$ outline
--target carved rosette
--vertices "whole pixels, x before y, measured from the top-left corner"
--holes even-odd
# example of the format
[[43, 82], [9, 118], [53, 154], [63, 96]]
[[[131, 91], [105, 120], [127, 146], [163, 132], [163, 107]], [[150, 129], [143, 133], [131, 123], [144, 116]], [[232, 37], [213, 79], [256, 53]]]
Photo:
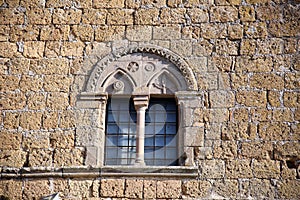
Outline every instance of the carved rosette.
[[[149, 46], [134, 47], [126, 48], [122, 48], [115, 51], [105, 57], [96, 64], [93, 71], [87, 84], [87, 91], [94, 91], [97, 85], [100, 75], [104, 68], [104, 67], [108, 66], [108, 64], [115, 61], [123, 56], [130, 54], [137, 53], [145, 53], [154, 54], [162, 57], [168, 60], [174, 64], [180, 71], [184, 77], [188, 86], [189, 90], [193, 90], [197, 91], [198, 87], [197, 82], [192, 71], [184, 60], [184, 59], [169, 50], [161, 48], [161, 47], [154, 46]], [[134, 68], [132, 72], [139, 69]], [[148, 69], [151, 67], [147, 67]], [[147, 70], [146, 67], [145, 70]]]
[[116, 92], [124, 90], [124, 83], [121, 81], [116, 81], [113, 85], [114, 92], [115, 90]]

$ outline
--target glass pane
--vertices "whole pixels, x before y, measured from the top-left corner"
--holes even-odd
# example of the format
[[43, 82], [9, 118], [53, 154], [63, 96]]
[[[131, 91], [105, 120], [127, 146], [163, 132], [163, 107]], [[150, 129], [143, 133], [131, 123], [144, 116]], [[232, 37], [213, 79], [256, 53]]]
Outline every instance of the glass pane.
[[118, 137], [116, 136], [106, 136], [106, 146], [117, 146], [118, 142]]
[[149, 148], [145, 147], [144, 151], [145, 159], [153, 159], [154, 157], [154, 151], [153, 147], [151, 148], [152, 147]]
[[146, 125], [145, 130], [145, 134], [149, 134], [153, 135], [155, 133], [154, 130], [155, 132], [155, 127], [151, 125]]
[[107, 133], [110, 134], [117, 134], [118, 132], [118, 126], [115, 124], [108, 124], [107, 127]]
[[162, 122], [162, 123], [166, 122], [166, 113], [164, 112], [158, 112], [156, 115], [155, 122]]
[[155, 133], [158, 134], [165, 134], [165, 128], [164, 124], [161, 123], [157, 123], [155, 129]]
[[177, 117], [175, 112], [169, 112], [167, 115], [166, 123], [167, 122], [176, 122], [176, 119]]
[[117, 148], [107, 148], [106, 154], [106, 158], [117, 158]]
[[119, 137], [118, 142], [118, 146], [128, 146], [128, 136], [126, 135], [122, 135], [120, 136]]
[[114, 116], [112, 112], [108, 112], [107, 119], [108, 122], [115, 122]]
[[166, 146], [172, 147], [176, 147], [178, 145], [176, 144], [177, 142], [176, 136], [172, 135], [167, 135], [166, 138]]
[[171, 102], [166, 105], [166, 110], [171, 111], [176, 111], [177, 107], [175, 103], [173, 102]]
[[154, 137], [152, 136], [146, 136], [145, 139], [145, 146], [154, 146]]
[[164, 136], [160, 136], [156, 135], [155, 142], [155, 146], [164, 146], [165, 144], [164, 140]]
[[166, 134], [176, 134], [177, 133], [176, 124], [171, 123], [173, 124], [167, 123], [166, 126]]
[[123, 124], [119, 124], [119, 133], [122, 134], [128, 134], [129, 130], [128, 129], [128, 124], [121, 123]]
[[177, 153], [176, 148], [167, 148], [166, 151], [166, 158], [170, 159], [173, 158], [175, 159], [173, 160], [177, 159]]
[[107, 159], [106, 161], [106, 165], [117, 165], [117, 159]]
[[119, 119], [120, 122], [129, 122], [130, 118], [129, 112], [125, 112], [127, 111], [123, 112], [120, 112]]
[[128, 146], [131, 147], [135, 147], [136, 145], [136, 136], [134, 135], [130, 135], [128, 141], [129, 139], [128, 144]]
[[155, 159], [164, 159], [165, 157], [164, 148], [160, 148], [162, 149], [156, 149], [155, 152]]
[[165, 160], [155, 160], [154, 163], [154, 165], [159, 166], [165, 166]]

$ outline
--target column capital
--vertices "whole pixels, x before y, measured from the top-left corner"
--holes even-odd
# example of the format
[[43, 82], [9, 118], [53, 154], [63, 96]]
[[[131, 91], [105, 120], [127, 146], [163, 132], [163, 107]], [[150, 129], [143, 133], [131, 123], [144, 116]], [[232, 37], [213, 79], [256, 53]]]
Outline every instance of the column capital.
[[147, 108], [149, 103], [149, 95], [137, 95], [133, 97], [134, 105], [136, 110], [137, 110], [143, 107]]

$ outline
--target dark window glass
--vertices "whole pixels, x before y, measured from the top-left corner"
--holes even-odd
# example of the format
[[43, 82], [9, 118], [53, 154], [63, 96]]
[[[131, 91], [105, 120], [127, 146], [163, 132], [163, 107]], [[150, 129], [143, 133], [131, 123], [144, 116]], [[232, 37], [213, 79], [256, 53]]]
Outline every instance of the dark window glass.
[[[146, 165], [166, 166], [169, 165], [177, 165], [177, 110], [175, 99], [159, 99], [151, 98], [146, 112], [145, 123], [145, 141], [144, 148]], [[127, 165], [134, 164], [136, 151], [136, 111], [135, 111], [132, 99], [118, 99], [114, 98], [108, 100], [107, 109], [106, 139], [105, 148], [105, 165]]]

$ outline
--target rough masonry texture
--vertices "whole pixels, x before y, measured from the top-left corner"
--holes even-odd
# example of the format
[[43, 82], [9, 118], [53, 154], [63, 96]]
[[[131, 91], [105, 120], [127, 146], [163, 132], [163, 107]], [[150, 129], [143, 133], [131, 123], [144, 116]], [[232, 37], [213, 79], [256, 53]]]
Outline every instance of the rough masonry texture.
[[[184, 199], [300, 199], [300, 23], [300, 0], [115, 0], [2, 0], [0, 6], [0, 199], [37, 199], [59, 191], [62, 199]], [[199, 173], [194, 177], [166, 172], [157, 176], [145, 175], [122, 176], [108, 170], [104, 172], [97, 160], [104, 157], [98, 150], [99, 145], [104, 145], [104, 138], [97, 133], [104, 132], [105, 108], [98, 96], [94, 96], [95, 102], [83, 107], [78, 101], [94, 87], [89, 80], [100, 77], [103, 68], [122, 57], [145, 51], [161, 57], [176, 65], [192, 91], [197, 93], [197, 99], [186, 105], [184, 116], [184, 149], [186, 162], [184, 167], [196, 167]], [[161, 51], [144, 49], [153, 46]]]

